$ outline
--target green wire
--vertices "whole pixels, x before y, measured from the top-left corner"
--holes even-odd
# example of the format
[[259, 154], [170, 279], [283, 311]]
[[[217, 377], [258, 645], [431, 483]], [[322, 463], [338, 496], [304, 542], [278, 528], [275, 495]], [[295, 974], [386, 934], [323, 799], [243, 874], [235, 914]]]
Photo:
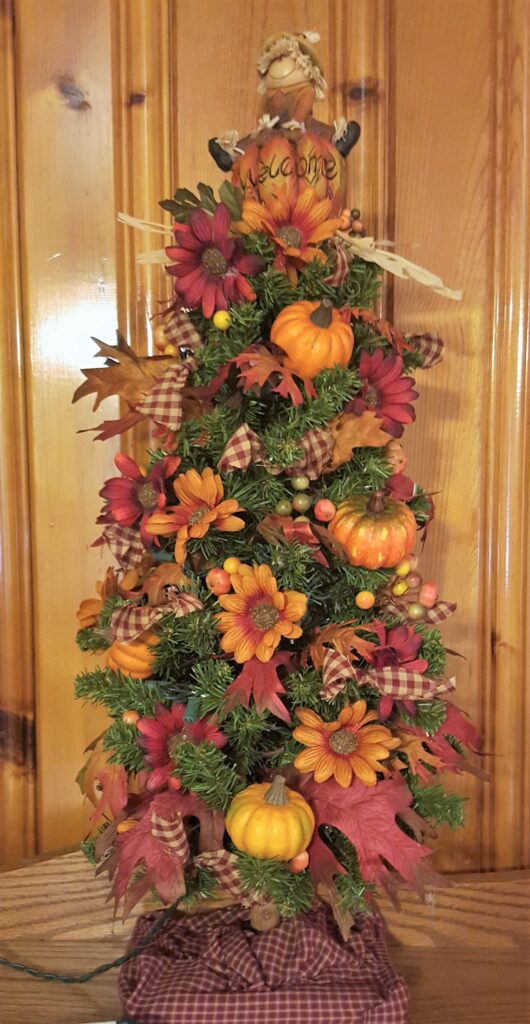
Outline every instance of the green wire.
[[160, 932], [169, 918], [173, 914], [184, 897], [180, 898], [162, 912], [145, 936], [133, 949], [112, 961], [100, 965], [87, 973], [78, 976], [74, 976], [42, 971], [24, 964], [20, 964], [0, 956], [0, 965], [31, 976], [44, 981], [55, 981], [65, 984], [82, 984], [90, 981], [94, 978], [116, 967], [120, 966], [139, 955], [154, 939]]

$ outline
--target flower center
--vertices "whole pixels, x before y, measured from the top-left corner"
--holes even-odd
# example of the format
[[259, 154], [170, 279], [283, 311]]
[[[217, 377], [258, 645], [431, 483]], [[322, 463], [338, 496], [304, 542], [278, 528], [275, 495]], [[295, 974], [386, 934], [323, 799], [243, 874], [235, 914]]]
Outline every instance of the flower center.
[[169, 756], [171, 760], [174, 760], [178, 753], [178, 750], [184, 738], [179, 732], [169, 738], [167, 747]]
[[213, 275], [219, 276], [224, 274], [228, 268], [228, 262], [218, 248], [207, 248], [202, 255], [201, 261], [206, 270]]
[[294, 227], [288, 225], [281, 228], [278, 232], [278, 236], [288, 247], [299, 248], [302, 240], [302, 236], [300, 231]]
[[145, 510], [150, 510], [156, 507], [158, 498], [157, 493], [151, 483], [147, 482], [139, 487], [137, 494], [139, 502]]
[[259, 630], [265, 631], [273, 627], [277, 622], [280, 616], [278, 610], [271, 604], [262, 603], [251, 609], [250, 616], [253, 623]]
[[377, 407], [378, 399], [378, 395], [377, 390], [374, 386], [367, 384], [364, 389], [364, 398], [366, 403], [368, 407], [373, 408]]
[[350, 731], [344, 728], [332, 733], [329, 737], [329, 745], [333, 751], [339, 754], [346, 755], [350, 754], [356, 750], [358, 744], [356, 736]]
[[188, 520], [189, 524], [194, 525], [200, 522], [208, 512], [208, 507], [201, 507], [201, 508], [194, 510], [190, 515]]

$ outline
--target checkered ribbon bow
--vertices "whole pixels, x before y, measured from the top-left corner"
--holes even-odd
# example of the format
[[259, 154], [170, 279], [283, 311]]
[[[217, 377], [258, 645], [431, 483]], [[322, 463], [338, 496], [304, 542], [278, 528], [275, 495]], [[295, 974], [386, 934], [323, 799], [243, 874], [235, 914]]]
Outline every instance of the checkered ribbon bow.
[[443, 356], [444, 343], [442, 339], [431, 334], [413, 335], [407, 340], [413, 345], [413, 351], [421, 358], [421, 366], [424, 370], [430, 368], [442, 360]]
[[[227, 443], [217, 466], [221, 472], [231, 472], [235, 470], [247, 470], [252, 463], [260, 463], [266, 466], [268, 472], [273, 475], [279, 474], [281, 469], [266, 462], [266, 450], [260, 438], [247, 424], [243, 424], [232, 436]], [[306, 433], [300, 441], [304, 454], [303, 458], [289, 466], [289, 473], [303, 473], [313, 480], [317, 479], [321, 474], [330, 457], [334, 441], [328, 431], [317, 428]]]
[[178, 592], [173, 588], [168, 588], [168, 599], [165, 604], [155, 605], [137, 605], [129, 604], [116, 609], [112, 616], [111, 623], [111, 628], [114, 639], [119, 642], [130, 642], [152, 626], [158, 621], [171, 614], [179, 618], [201, 609], [203, 605], [199, 599], [192, 594], [184, 592]]
[[215, 850], [201, 853], [194, 858], [194, 864], [210, 872], [216, 882], [218, 887], [236, 900], [242, 899], [244, 892], [237, 869], [237, 856], [222, 848]]
[[332, 240], [332, 244], [336, 259], [332, 273], [326, 279], [326, 283], [335, 286], [339, 286], [343, 283], [347, 276], [349, 268], [349, 261], [347, 252], [344, 246], [337, 240]]
[[[430, 609], [425, 609], [422, 621], [427, 622], [431, 625], [436, 625], [442, 622], [456, 611], [457, 604], [445, 601], [439, 601]], [[406, 606], [389, 599], [385, 601], [384, 612], [408, 621]]]
[[110, 524], [104, 529], [100, 539], [94, 545], [106, 543], [122, 569], [126, 571], [136, 568], [140, 564], [145, 553], [145, 550], [138, 531], [132, 527], [127, 527], [116, 524]]
[[173, 344], [178, 348], [195, 350], [202, 347], [203, 342], [200, 334], [191, 321], [187, 313], [181, 309], [174, 309], [169, 316], [164, 319], [163, 326], [163, 330], [168, 344]]
[[419, 673], [397, 666], [390, 666], [380, 669], [359, 669], [354, 667], [345, 655], [332, 648], [327, 648], [324, 654], [322, 669], [323, 686], [319, 694], [326, 700], [331, 701], [339, 693], [344, 691], [347, 679], [352, 679], [360, 685], [369, 685], [383, 694], [398, 699], [423, 700], [453, 691], [455, 687], [455, 679], [433, 680]]
[[183, 390], [186, 384], [189, 373], [189, 366], [182, 364], [176, 364], [168, 367], [160, 378], [156, 381], [150, 393], [136, 406], [136, 410], [152, 420], [158, 425], [162, 426], [174, 432], [178, 430], [181, 424], [183, 415]]
[[165, 819], [153, 812], [151, 819], [151, 832], [152, 836], [167, 847], [169, 852], [174, 856], [181, 858], [183, 866], [189, 863], [191, 859], [188, 841], [182, 817], [179, 812], [172, 820]]

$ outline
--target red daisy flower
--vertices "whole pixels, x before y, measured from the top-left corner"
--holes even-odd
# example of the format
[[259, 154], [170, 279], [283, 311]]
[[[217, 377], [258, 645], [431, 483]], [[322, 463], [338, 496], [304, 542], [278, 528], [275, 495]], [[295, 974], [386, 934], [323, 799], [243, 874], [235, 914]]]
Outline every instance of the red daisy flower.
[[172, 757], [182, 742], [191, 742], [197, 745], [204, 742], [214, 743], [219, 749], [227, 743], [227, 737], [216, 728], [216, 718], [200, 719], [190, 723], [184, 721], [186, 706], [181, 704], [173, 704], [169, 709], [161, 704], [157, 704], [154, 718], [142, 718], [135, 724], [142, 737], [138, 742], [146, 753], [146, 760], [151, 770], [147, 780], [147, 788], [151, 790], [166, 785], [174, 770]]
[[146, 527], [152, 515], [161, 511], [166, 506], [165, 481], [175, 473], [181, 461], [179, 457], [168, 456], [160, 460], [147, 472], [136, 464], [132, 458], [121, 453], [115, 456], [115, 464], [123, 476], [107, 480], [99, 493], [106, 501], [96, 523], [117, 523], [123, 526], [132, 526], [140, 519], [140, 532], [143, 544], [147, 548], [153, 544], [153, 537], [147, 533]]
[[193, 212], [185, 225], [178, 224], [173, 228], [177, 245], [166, 248], [167, 257], [176, 262], [166, 268], [175, 279], [175, 288], [186, 307], [194, 309], [201, 307], [204, 316], [210, 318], [216, 310], [227, 310], [230, 303], [237, 304], [254, 300], [257, 296], [244, 276], [256, 274], [263, 266], [262, 258], [244, 252], [242, 241], [229, 236], [231, 221], [230, 214], [225, 204], [219, 204], [211, 217], [201, 208]]
[[361, 389], [358, 395], [346, 405], [345, 409], [360, 416], [365, 410], [373, 410], [382, 421], [381, 428], [396, 439], [403, 434], [404, 425], [413, 422], [415, 418], [415, 412], [410, 403], [418, 397], [418, 393], [414, 390], [415, 379], [402, 376], [403, 368], [403, 358], [392, 352], [386, 355], [381, 347], [372, 353], [363, 352], [360, 359], [359, 372], [361, 383]]
[[[379, 643], [366, 658], [375, 669], [380, 669], [390, 666], [396, 666], [420, 673], [424, 673], [427, 669], [429, 663], [424, 659], [417, 657], [422, 641], [422, 637], [414, 631], [412, 627], [401, 625], [387, 629], [382, 623], [373, 622], [370, 627], [378, 635]], [[378, 710], [379, 720], [384, 721], [389, 717], [394, 705], [394, 698], [384, 695], [380, 699]], [[405, 700], [401, 702], [409, 714], [415, 714], [415, 705], [413, 701]]]

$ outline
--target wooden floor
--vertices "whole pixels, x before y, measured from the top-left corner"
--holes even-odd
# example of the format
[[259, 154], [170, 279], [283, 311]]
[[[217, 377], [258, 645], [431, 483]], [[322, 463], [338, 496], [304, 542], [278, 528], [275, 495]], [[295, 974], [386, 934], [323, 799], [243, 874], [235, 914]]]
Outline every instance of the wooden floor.
[[[426, 904], [420, 904], [412, 894], [403, 891], [400, 913], [380, 902], [388, 925], [393, 961], [406, 980], [411, 992], [410, 1024], [530, 1024], [530, 870], [491, 874], [454, 876], [452, 887], [434, 892]], [[112, 925], [112, 910], [105, 902], [106, 882], [94, 879], [92, 871], [79, 852], [70, 852], [0, 873], [0, 955], [53, 971], [78, 974], [121, 954], [133, 923]], [[34, 980], [0, 966], [0, 1024], [78, 1024], [115, 1019], [120, 1013], [115, 970], [84, 986], [69, 986]]]

